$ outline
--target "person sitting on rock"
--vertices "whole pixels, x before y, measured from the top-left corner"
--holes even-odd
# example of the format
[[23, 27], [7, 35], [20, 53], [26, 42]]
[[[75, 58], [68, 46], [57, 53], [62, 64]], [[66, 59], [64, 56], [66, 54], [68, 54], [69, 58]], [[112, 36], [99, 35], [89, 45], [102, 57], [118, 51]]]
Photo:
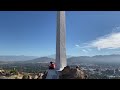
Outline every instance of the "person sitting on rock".
[[55, 69], [55, 64], [56, 63], [50, 62], [49, 69]]

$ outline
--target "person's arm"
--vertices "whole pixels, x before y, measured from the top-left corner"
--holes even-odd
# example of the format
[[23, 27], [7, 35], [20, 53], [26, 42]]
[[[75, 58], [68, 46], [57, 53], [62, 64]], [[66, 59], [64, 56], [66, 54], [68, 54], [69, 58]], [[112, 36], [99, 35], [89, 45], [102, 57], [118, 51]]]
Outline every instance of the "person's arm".
[[54, 69], [56, 67], [54, 63]]

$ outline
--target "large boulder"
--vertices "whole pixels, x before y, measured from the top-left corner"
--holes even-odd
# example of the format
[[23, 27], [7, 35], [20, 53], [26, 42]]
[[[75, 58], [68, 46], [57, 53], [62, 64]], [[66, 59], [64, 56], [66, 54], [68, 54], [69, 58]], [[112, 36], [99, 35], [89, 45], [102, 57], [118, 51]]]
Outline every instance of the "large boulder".
[[60, 75], [59, 78], [60, 79], [86, 79], [87, 77], [87, 76], [84, 71], [78, 68], [71, 68], [68, 66], [66, 67], [62, 70]]

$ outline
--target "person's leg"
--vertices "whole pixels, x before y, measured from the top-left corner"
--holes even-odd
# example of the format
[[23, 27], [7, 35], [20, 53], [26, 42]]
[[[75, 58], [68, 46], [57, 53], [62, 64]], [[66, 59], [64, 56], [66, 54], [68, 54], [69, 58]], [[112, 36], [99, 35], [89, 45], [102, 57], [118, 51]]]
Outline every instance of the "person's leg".
[[49, 67], [49, 69], [54, 69], [51, 67]]

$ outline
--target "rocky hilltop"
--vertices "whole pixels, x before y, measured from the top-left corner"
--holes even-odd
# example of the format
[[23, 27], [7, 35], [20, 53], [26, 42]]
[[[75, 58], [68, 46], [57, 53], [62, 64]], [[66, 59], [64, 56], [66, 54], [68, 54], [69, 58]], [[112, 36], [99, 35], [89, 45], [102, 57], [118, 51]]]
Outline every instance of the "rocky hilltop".
[[68, 66], [64, 68], [61, 72], [59, 78], [62, 79], [86, 79], [87, 78], [87, 74], [82, 70], [78, 67], [74, 68], [71, 68]]
[[[66, 66], [63, 70], [59, 72], [59, 79], [87, 79], [87, 77], [88, 77], [86, 73], [77, 66], [76, 68], [71, 68], [70, 66]], [[45, 72], [42, 79], [46, 79], [47, 75], [47, 71], [46, 74]]]

